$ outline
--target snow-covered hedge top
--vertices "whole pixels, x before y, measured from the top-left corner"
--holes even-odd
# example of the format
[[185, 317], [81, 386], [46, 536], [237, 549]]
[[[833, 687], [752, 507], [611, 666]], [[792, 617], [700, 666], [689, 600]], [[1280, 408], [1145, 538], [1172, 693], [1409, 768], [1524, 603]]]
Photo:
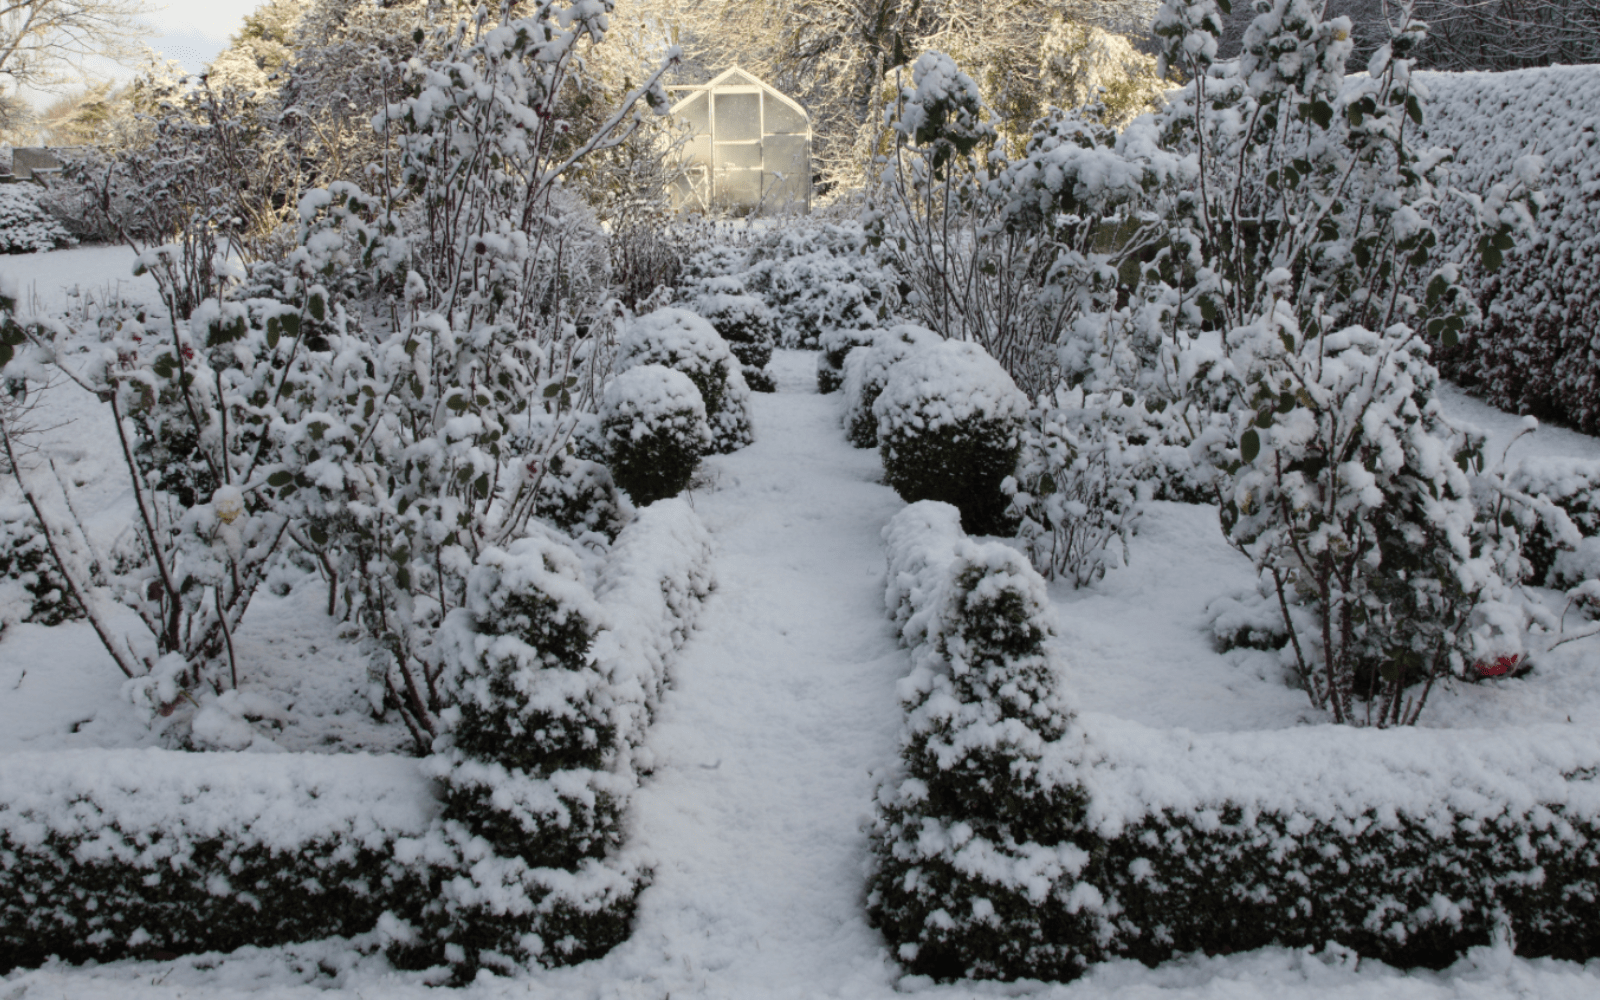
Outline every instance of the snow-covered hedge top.
[[667, 307], [625, 322], [618, 340], [617, 368], [624, 371], [641, 365], [660, 364], [697, 375], [703, 372], [708, 377], [720, 380], [734, 367], [731, 353], [726, 343], [709, 321], [690, 310]]
[[608, 707], [622, 741], [637, 744], [643, 737], [651, 715], [669, 678], [668, 665], [674, 652], [685, 642], [696, 621], [701, 603], [713, 586], [711, 561], [713, 552], [709, 533], [686, 500], [670, 497], [645, 506], [619, 536], [611, 550], [596, 591], [609, 625], [596, 637], [592, 655], [610, 684]]
[[912, 422], [918, 431], [928, 432], [973, 419], [985, 421], [1021, 421], [1027, 414], [1030, 403], [1001, 365], [978, 345], [969, 342], [941, 341], [921, 347], [894, 365], [873, 410], [880, 424], [880, 436], [902, 423]]
[[915, 324], [895, 324], [879, 332], [870, 346], [853, 350], [846, 356], [844, 383], [845, 397], [847, 408], [871, 388], [879, 389], [887, 382], [890, 369], [917, 349], [937, 343], [942, 339], [937, 333]]
[[[1600, 183], [1600, 66], [1559, 66], [1504, 72], [1415, 72], [1411, 78], [1427, 90], [1425, 133], [1428, 144], [1452, 147], [1456, 152], [1451, 186], [1474, 195], [1487, 195], [1495, 184], [1514, 184], [1519, 174], [1536, 165], [1544, 167], [1537, 182], [1548, 200], [1537, 227], [1540, 241], [1555, 245], [1571, 243], [1586, 256], [1600, 250], [1600, 221], [1591, 202]], [[1462, 245], [1444, 248], [1462, 253], [1461, 260], [1472, 260], [1469, 243], [1477, 238], [1473, 226], [1440, 227], [1441, 236], [1454, 232]], [[1443, 205], [1446, 214], [1464, 216], [1471, 208], [1458, 198]], [[1539, 164], [1526, 159], [1539, 156]]]
[[[761, 298], [749, 294], [717, 291], [702, 293], [695, 301], [695, 312], [709, 320], [721, 320], [731, 324], [739, 323], [770, 324], [773, 320], [772, 311]], [[714, 282], [727, 282], [735, 279], [714, 279]]]
[[961, 527], [959, 510], [948, 503], [926, 500], [911, 504], [891, 519], [882, 532], [888, 561], [886, 581], [885, 603], [907, 646], [915, 647], [928, 636], [928, 615], [936, 612], [938, 594], [944, 583], [958, 543], [966, 537]]
[[706, 428], [706, 409], [699, 390], [687, 375], [660, 364], [644, 364], [626, 370], [612, 380], [605, 390], [602, 407], [602, 422], [608, 426], [630, 424], [634, 438], [641, 438], [663, 422], [679, 420], [686, 413], [709, 443], [709, 432]]
[[[158, 749], [91, 750], [0, 755], [0, 832], [15, 845], [38, 845], [51, 836], [83, 841], [76, 851], [86, 860], [97, 858], [147, 867], [188, 856], [198, 841], [225, 839], [235, 846], [294, 852], [312, 841], [352, 841], [374, 849], [398, 838], [421, 838], [440, 811], [433, 784], [420, 772], [418, 759], [398, 756], [176, 752]], [[110, 827], [128, 838], [98, 834]]]
[[[1331, 725], [1267, 731], [1199, 734], [1181, 730], [1158, 730], [1107, 715], [1079, 715], [1084, 743], [1058, 746], [1059, 777], [1079, 781], [1089, 793], [1088, 822], [1100, 833], [1113, 837], [1127, 825], [1160, 811], [1215, 818], [1223, 806], [1238, 806], [1249, 817], [1262, 810], [1304, 817], [1307, 822], [1341, 823], [1369, 815], [1388, 827], [1404, 819], [1439, 824], [1488, 820], [1506, 813], [1534, 815], [1536, 822], [1558, 832], [1563, 824], [1547, 807], [1563, 806], [1569, 815], [1600, 817], [1600, 739], [1576, 725], [1538, 725], [1489, 731], [1409, 728], [1374, 730]], [[1087, 755], [1083, 765], [1062, 758]]]

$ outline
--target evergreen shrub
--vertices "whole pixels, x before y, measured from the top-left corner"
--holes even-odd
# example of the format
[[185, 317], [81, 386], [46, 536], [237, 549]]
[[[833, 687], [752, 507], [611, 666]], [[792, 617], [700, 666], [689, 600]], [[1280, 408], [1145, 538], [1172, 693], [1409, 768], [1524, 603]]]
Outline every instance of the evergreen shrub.
[[743, 447], [753, 440], [749, 419], [749, 393], [730, 348], [708, 321], [687, 309], [663, 308], [625, 323], [618, 341], [617, 370], [624, 372], [638, 365], [662, 365], [688, 376], [700, 393], [712, 438], [709, 450], [723, 454]]
[[415, 915], [424, 903], [424, 878], [397, 857], [405, 844], [425, 838], [441, 809], [433, 788], [412, 758], [356, 755], [193, 753], [149, 749], [8, 754], [0, 771], [0, 971], [39, 964], [52, 955], [71, 962], [149, 957], [156, 953], [225, 950], [371, 932], [383, 914]]
[[48, 626], [83, 617], [83, 609], [58, 571], [37, 518], [23, 507], [0, 512], [0, 628], [13, 621], [35, 623]]
[[700, 393], [688, 376], [658, 364], [642, 364], [622, 372], [606, 389], [601, 413], [609, 466], [618, 486], [627, 492], [635, 504], [642, 506], [680, 493], [692, 478], [700, 458], [712, 442]]
[[19, 254], [46, 251], [72, 245], [77, 242], [56, 217], [40, 204], [41, 189], [31, 184], [12, 183], [0, 185], [0, 253]]
[[1589, 460], [1547, 459], [1523, 460], [1505, 478], [1507, 486], [1533, 499], [1534, 509], [1521, 534], [1521, 554], [1526, 563], [1525, 583], [1569, 588], [1597, 575], [1600, 564], [1590, 550], [1596, 546], [1591, 540], [1600, 533], [1600, 462]]
[[967, 541], [948, 505], [918, 502], [896, 516], [884, 530], [889, 566], [886, 604], [912, 654], [913, 670], [899, 687], [906, 714], [901, 766], [878, 790], [867, 909], [909, 972], [933, 977], [1070, 980], [1092, 963], [1126, 957], [1152, 964], [1197, 951], [1220, 954], [1265, 947], [1318, 948], [1333, 943], [1394, 965], [1444, 967], [1470, 948], [1509, 939], [1520, 954], [1586, 961], [1600, 953], [1592, 911], [1600, 883], [1600, 740], [1566, 725], [1495, 732], [1404, 729], [1380, 732], [1330, 726], [1272, 732], [1206, 734], [1160, 731], [1108, 717], [1074, 718], [1063, 705], [1048, 639], [1045, 583], [1013, 549]]
[[844, 367], [847, 356], [853, 349], [871, 346], [879, 336], [879, 331], [872, 328], [845, 327], [829, 330], [820, 339], [821, 348], [817, 368], [818, 391], [822, 394], [828, 394], [842, 389], [845, 377]]
[[857, 448], [871, 448], [877, 445], [877, 421], [872, 408], [887, 382], [890, 370], [894, 364], [910, 354], [916, 346], [941, 340], [935, 332], [913, 324], [897, 324], [881, 332], [869, 347], [851, 349], [846, 355], [843, 367], [844, 421], [848, 440]]
[[907, 501], [936, 500], [951, 503], [961, 511], [963, 527], [973, 534], [995, 534], [1005, 532], [1007, 501], [1000, 484], [1016, 470], [1028, 402], [1002, 367], [976, 344], [943, 340], [916, 351], [893, 366], [883, 390], [873, 405], [879, 448], [889, 484]]
[[744, 284], [734, 276], [721, 276], [706, 279], [694, 304], [694, 310], [711, 324], [725, 341], [741, 366], [746, 381], [753, 391], [774, 392], [770, 374], [766, 372], [778, 334], [778, 328], [771, 311], [761, 298], [746, 293]]

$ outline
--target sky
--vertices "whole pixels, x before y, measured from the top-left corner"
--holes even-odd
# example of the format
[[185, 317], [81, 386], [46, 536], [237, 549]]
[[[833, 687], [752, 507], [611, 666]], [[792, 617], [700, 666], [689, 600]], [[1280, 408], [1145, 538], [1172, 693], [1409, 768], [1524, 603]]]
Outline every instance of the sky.
[[[226, 45], [230, 37], [239, 30], [246, 15], [254, 11], [265, 0], [147, 0], [148, 12], [143, 19], [153, 30], [142, 42], [169, 59], [177, 61], [189, 72], [200, 72]], [[133, 75], [136, 67], [119, 65], [103, 60], [92, 60], [85, 68], [103, 78], [125, 79]], [[24, 88], [21, 94], [38, 108], [46, 105], [57, 95]]]
[[163, 3], [151, 3], [152, 12], [145, 19], [159, 32], [148, 39], [148, 44], [170, 58], [178, 61], [188, 70], [197, 72], [225, 46], [230, 36], [240, 28], [244, 17], [260, 5], [260, 0], [167, 0]]

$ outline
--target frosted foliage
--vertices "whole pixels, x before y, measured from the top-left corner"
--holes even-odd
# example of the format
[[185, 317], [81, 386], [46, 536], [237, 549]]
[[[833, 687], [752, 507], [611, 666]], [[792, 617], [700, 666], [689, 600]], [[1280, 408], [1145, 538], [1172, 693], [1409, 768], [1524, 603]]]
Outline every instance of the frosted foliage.
[[898, 107], [889, 113], [888, 124], [908, 140], [917, 145], [931, 148], [930, 159], [936, 173], [955, 154], [967, 155], [981, 142], [995, 137], [995, 130], [983, 118], [984, 102], [976, 82], [958, 67], [947, 54], [929, 51], [918, 58], [912, 69], [912, 85], [902, 90]]
[[686, 374], [659, 364], [642, 364], [624, 371], [607, 386], [602, 409], [602, 421], [610, 435], [612, 426], [626, 425], [632, 438], [640, 439], [662, 427], [669, 426], [678, 430], [690, 439], [699, 440], [709, 447], [710, 439], [706, 423], [705, 408], [698, 389]]
[[694, 312], [669, 306], [626, 322], [618, 341], [617, 367], [625, 373], [638, 365], [662, 364], [688, 376], [700, 393], [712, 438], [712, 449], [721, 452], [730, 452], [746, 445], [753, 439], [749, 421], [749, 392], [738, 372], [739, 367], [729, 346], [709, 321]]
[[38, 194], [41, 190], [30, 184], [0, 184], [0, 253], [10, 254], [39, 252], [69, 245], [76, 242], [59, 221], [39, 204]]
[[[1428, 141], [1454, 149], [1450, 184], [1465, 194], [1441, 205], [1441, 244], [1451, 258], [1464, 261], [1463, 282], [1487, 306], [1483, 332], [1468, 335], [1462, 349], [1442, 356], [1441, 370], [1503, 409], [1553, 416], [1593, 434], [1600, 426], [1600, 358], [1592, 344], [1600, 326], [1600, 220], [1594, 210], [1593, 193], [1600, 185], [1600, 141], [1594, 109], [1600, 106], [1600, 66], [1555, 66], [1500, 73], [1416, 73], [1414, 79], [1430, 95], [1423, 130]], [[1478, 264], [1478, 217], [1515, 209], [1503, 196], [1532, 179], [1543, 202], [1535, 228], [1504, 254], [1505, 267], [1493, 274]]]
[[887, 382], [893, 366], [919, 348], [936, 343], [941, 339], [936, 333], [914, 324], [896, 324], [879, 333], [870, 346], [851, 350], [846, 357], [843, 373], [844, 422], [848, 437], [858, 447], [874, 447], [877, 442], [877, 419], [872, 409]]
[[999, 363], [976, 344], [941, 340], [916, 350], [891, 368], [888, 380], [873, 407], [881, 440], [905, 428], [914, 433], [929, 433], [974, 419], [999, 422], [1020, 421], [1028, 411], [1028, 401]]

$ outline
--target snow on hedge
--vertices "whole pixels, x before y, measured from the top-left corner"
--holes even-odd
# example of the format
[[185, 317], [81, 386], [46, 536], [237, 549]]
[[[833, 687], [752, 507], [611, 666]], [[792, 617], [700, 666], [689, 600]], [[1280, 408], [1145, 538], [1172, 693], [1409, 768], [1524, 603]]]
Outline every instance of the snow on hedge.
[[1558, 66], [1499, 73], [1414, 73], [1413, 80], [1427, 89], [1425, 143], [1455, 149], [1451, 186], [1472, 196], [1488, 197], [1496, 185], [1512, 186], [1541, 166], [1536, 183], [1547, 201], [1538, 218], [1533, 244], [1507, 253], [1501, 270], [1487, 274], [1478, 262], [1474, 227], [1466, 224], [1475, 210], [1466, 199], [1446, 201], [1440, 234], [1456, 233], [1457, 244], [1441, 247], [1447, 258], [1466, 262], [1464, 273], [1485, 307], [1485, 326], [1441, 359], [1445, 373], [1505, 409], [1561, 419], [1591, 433], [1600, 428], [1600, 348], [1591, 343], [1600, 330], [1600, 220], [1593, 203], [1600, 179], [1600, 66]]
[[60, 222], [38, 202], [42, 189], [30, 184], [10, 183], [0, 185], [0, 253], [13, 254], [41, 252], [71, 245], [77, 242]]
[[1600, 954], [1593, 907], [1600, 898], [1600, 739], [1574, 726], [1551, 725], [1499, 731], [1306, 727], [1264, 732], [1209, 734], [1158, 730], [1106, 716], [1063, 717], [1058, 673], [1051, 668], [1040, 601], [1045, 585], [1017, 553], [996, 542], [978, 546], [961, 536], [952, 508], [923, 502], [907, 508], [884, 529], [889, 561], [888, 608], [913, 652], [914, 671], [900, 686], [907, 717], [900, 768], [879, 789], [868, 911], [910, 971], [936, 977], [1072, 979], [1091, 963], [1124, 956], [1153, 964], [1187, 952], [1229, 953], [1271, 945], [1317, 948], [1332, 942], [1394, 965], [1442, 967], [1470, 947], [1504, 939], [1522, 954], [1585, 961]]
[[383, 913], [415, 894], [417, 881], [394, 857], [398, 843], [427, 836], [441, 808], [434, 788], [413, 758], [354, 755], [191, 753], [149, 749], [18, 753], [0, 757], [0, 969], [36, 964], [52, 954], [76, 961], [169, 951], [227, 949], [370, 931]]
[[375, 931], [401, 966], [453, 965], [465, 977], [484, 965], [507, 971], [530, 963], [563, 964], [601, 955], [626, 935], [648, 869], [625, 845], [622, 817], [637, 786], [640, 746], [671, 666], [712, 587], [710, 536], [687, 503], [667, 499], [644, 509], [622, 530], [594, 583], [573, 543], [551, 530], [487, 552], [472, 573], [470, 605], [448, 619], [441, 638], [453, 659], [451, 731], [433, 758], [101, 750], [0, 756], [0, 969], [39, 964], [53, 954], [72, 961], [268, 945]]

